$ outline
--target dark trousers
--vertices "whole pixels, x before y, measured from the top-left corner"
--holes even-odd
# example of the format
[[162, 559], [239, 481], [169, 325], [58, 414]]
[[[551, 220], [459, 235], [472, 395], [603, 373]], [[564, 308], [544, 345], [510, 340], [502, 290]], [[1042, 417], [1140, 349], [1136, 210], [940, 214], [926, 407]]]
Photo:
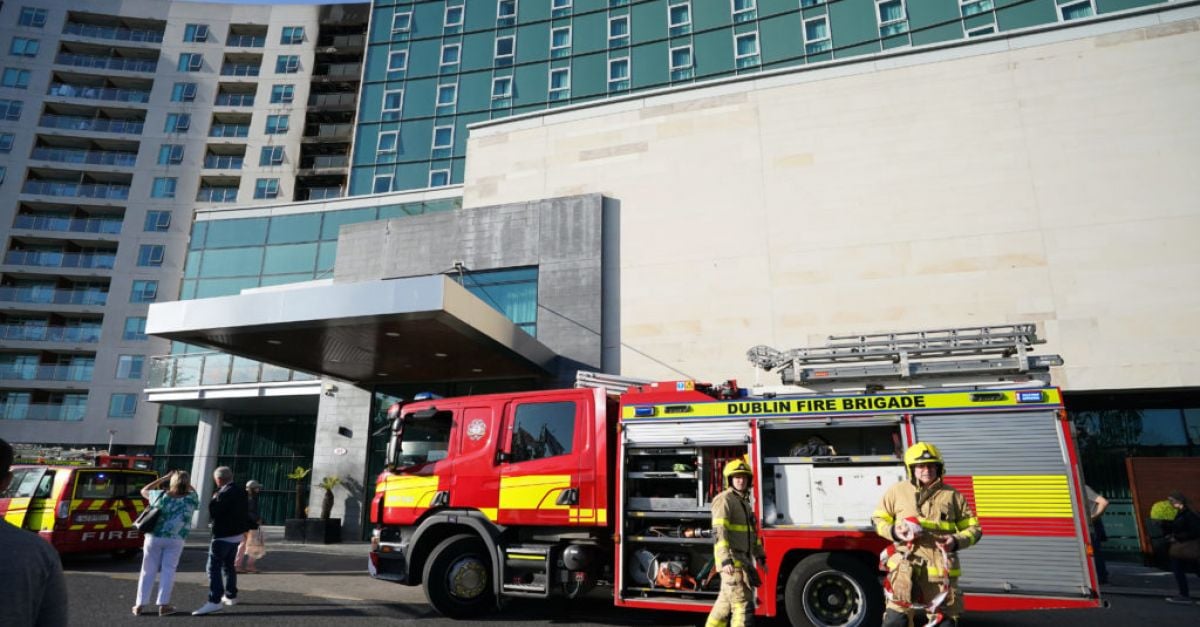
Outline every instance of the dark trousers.
[[1101, 545], [1107, 538], [1106, 533], [1102, 519], [1098, 518], [1092, 521], [1092, 525], [1093, 555], [1099, 583], [1104, 584], [1108, 583], [1108, 573], [1105, 561], [1102, 554]]
[[208, 575], [210, 588], [208, 601], [212, 603], [221, 603], [223, 595], [233, 599], [237, 597], [237, 575], [235, 565], [235, 558], [238, 546], [238, 542], [228, 542], [220, 541], [213, 539], [210, 544], [206, 569]]
[[1189, 585], [1187, 581], [1187, 575], [1189, 571], [1194, 572], [1200, 577], [1200, 561], [1194, 560], [1184, 560], [1171, 557], [1170, 562], [1171, 569], [1176, 581], [1180, 596], [1185, 597], [1189, 597]]

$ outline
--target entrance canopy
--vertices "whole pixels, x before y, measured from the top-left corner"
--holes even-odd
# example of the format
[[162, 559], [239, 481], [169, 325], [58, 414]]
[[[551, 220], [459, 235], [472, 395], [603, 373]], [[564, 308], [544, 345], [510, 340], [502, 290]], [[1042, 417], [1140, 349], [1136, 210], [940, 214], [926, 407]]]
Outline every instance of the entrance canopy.
[[201, 346], [272, 364], [362, 384], [542, 376], [548, 373], [555, 354], [492, 307], [444, 275], [432, 275], [413, 278], [289, 286], [231, 296], [151, 304], [146, 329], [150, 335]]

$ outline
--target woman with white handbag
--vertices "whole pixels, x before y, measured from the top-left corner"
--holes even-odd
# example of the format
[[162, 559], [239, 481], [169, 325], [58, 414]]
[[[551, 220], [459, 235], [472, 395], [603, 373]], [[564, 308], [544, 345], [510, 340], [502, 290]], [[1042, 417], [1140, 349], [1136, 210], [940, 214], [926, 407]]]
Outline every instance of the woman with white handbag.
[[[140, 528], [145, 538], [143, 549], [143, 560], [139, 578], [136, 602], [132, 609], [134, 616], [150, 612], [149, 602], [156, 576], [160, 579], [157, 599], [158, 615], [163, 616], [173, 614], [176, 610], [169, 602], [179, 561], [186, 538], [190, 530], [192, 517], [200, 502], [194, 488], [190, 484], [190, 474], [181, 470], [175, 470], [147, 485], [141, 491], [142, 496], [148, 500], [148, 508], [158, 508], [157, 520]], [[170, 482], [167, 490], [162, 489], [163, 484]]]

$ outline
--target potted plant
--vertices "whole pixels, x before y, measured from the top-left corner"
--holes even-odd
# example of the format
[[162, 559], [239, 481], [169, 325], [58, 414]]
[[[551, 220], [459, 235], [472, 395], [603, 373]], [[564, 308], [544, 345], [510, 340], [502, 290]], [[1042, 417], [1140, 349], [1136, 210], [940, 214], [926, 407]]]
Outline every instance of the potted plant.
[[297, 466], [295, 470], [289, 474], [287, 478], [296, 481], [295, 492], [295, 518], [285, 520], [285, 540], [293, 542], [304, 542], [306, 537], [306, 513], [302, 503], [302, 493], [304, 481], [312, 470]]
[[310, 518], [306, 523], [306, 541], [319, 541], [326, 544], [340, 542], [341, 538], [341, 518], [329, 518], [334, 504], [334, 496], [333, 491], [341, 482], [340, 477], [336, 476], [325, 476], [319, 484], [325, 491], [322, 502], [320, 518], [315, 520]]

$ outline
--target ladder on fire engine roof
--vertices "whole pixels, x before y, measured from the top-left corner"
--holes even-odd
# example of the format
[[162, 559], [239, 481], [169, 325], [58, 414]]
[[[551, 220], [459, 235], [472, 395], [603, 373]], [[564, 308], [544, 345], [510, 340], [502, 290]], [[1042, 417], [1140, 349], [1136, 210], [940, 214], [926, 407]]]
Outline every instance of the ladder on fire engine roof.
[[608, 395], [619, 395], [625, 393], [629, 388], [653, 383], [653, 380], [611, 374], [586, 371], [577, 371], [576, 376], [575, 388], [601, 388], [606, 390]]
[[746, 356], [758, 369], [778, 372], [784, 385], [821, 388], [852, 383], [864, 390], [976, 385], [1050, 384], [1049, 368], [1063, 363], [1059, 355], [1031, 355], [1034, 345], [1046, 343], [1038, 335], [1036, 323], [1014, 324], [858, 335], [830, 336], [824, 346], [798, 348], [782, 351], [762, 345], [751, 348]]

